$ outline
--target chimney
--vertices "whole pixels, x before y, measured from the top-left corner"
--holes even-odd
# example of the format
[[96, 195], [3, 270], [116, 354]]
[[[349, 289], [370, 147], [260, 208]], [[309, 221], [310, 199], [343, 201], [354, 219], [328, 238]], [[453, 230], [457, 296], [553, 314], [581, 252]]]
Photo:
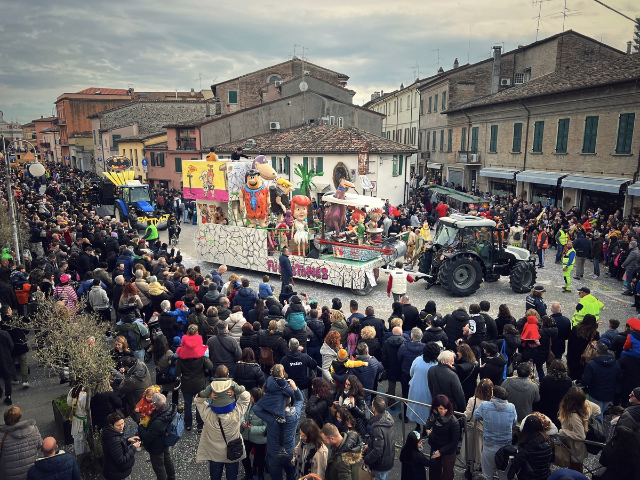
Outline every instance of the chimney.
[[455, 58], [453, 66], [454, 70], [455, 69], [459, 67], [459, 62], [457, 58]]
[[205, 109], [205, 115], [206, 117], [210, 117], [210, 106], [209, 102], [206, 102]]
[[380, 97], [380, 92], [376, 92], [378, 91], [374, 92], [371, 96], [371, 99], [372, 101]]
[[195, 96], [195, 93], [194, 88], [191, 88], [190, 95], [191, 96], [193, 96], [191, 97]]
[[493, 46], [493, 69], [491, 87], [491, 94], [498, 93], [500, 84], [501, 62], [501, 46]]
[[220, 115], [221, 113], [221, 102], [219, 98], [215, 98], [214, 101], [215, 105], [214, 106], [214, 115]]
[[628, 56], [629, 55], [632, 53], [632, 41], [628, 41], [627, 44], [627, 48], [626, 52]]

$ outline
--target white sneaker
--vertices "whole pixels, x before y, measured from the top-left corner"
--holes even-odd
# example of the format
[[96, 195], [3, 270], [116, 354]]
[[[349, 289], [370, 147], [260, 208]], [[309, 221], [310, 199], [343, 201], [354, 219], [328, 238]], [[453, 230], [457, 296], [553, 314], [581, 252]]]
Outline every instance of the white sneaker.
[[14, 385], [18, 385], [20, 382], [17, 380], [12, 380], [11, 384], [12, 383]]
[[25, 382], [24, 383], [23, 381], [22, 386], [26, 388], [30, 387], [30, 385], [28, 381]]

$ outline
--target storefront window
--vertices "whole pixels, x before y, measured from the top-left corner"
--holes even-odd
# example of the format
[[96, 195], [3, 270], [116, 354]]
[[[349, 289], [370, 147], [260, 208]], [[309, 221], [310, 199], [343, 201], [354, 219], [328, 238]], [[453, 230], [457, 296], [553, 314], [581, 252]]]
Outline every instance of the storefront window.
[[554, 186], [538, 184], [533, 184], [532, 182], [531, 187], [532, 192], [531, 203], [537, 204], [539, 201], [544, 206], [548, 203], [548, 199], [551, 198], [553, 204], [555, 204], [556, 191], [556, 187]]
[[598, 208], [602, 208], [606, 215], [614, 214], [618, 209], [622, 211], [624, 207], [624, 203], [625, 199], [624, 195], [599, 192], [587, 190], [582, 190], [581, 201], [581, 211], [585, 211], [590, 208], [597, 210]]
[[508, 196], [512, 195], [515, 196], [516, 190], [516, 185], [513, 185], [501, 182], [491, 182], [490, 189], [491, 195], [497, 195], [501, 197]]

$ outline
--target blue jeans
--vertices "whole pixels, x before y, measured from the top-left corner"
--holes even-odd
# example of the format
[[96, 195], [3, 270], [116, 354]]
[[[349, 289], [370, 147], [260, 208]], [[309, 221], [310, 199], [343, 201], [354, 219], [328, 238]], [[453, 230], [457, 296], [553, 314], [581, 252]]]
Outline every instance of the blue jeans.
[[142, 363], [144, 363], [145, 351], [144, 349], [138, 349], [140, 350], [135, 350], [132, 352], [134, 357]]
[[183, 211], [183, 222], [186, 224], [188, 221], [188, 209], [185, 208]]
[[267, 461], [270, 477], [271, 475], [271, 480], [283, 480], [283, 469], [287, 480], [295, 480], [296, 477], [295, 472], [295, 467], [288, 458], [282, 458], [267, 456]]
[[595, 258], [593, 260], [594, 271], [594, 275], [599, 276], [600, 276], [600, 263], [599, 259]]
[[540, 248], [537, 253], [538, 255], [539, 261], [539, 265], [542, 267], [544, 267], [545, 259], [545, 249]]
[[372, 470], [373, 475], [374, 473], [375, 480], [387, 480], [388, 474], [389, 474], [391, 470], [384, 472], [374, 471]]
[[210, 476], [211, 480], [222, 480], [223, 469], [225, 472], [225, 476], [226, 480], [237, 480], [238, 473], [239, 469], [239, 462], [228, 463], [209, 461], [209, 468]]
[[600, 401], [592, 397], [588, 399], [599, 406], [601, 410], [600, 414], [596, 416], [603, 422], [604, 422], [603, 417], [605, 411], [611, 403], [611, 401], [603, 402]]
[[[192, 415], [192, 405], [195, 394], [192, 394], [183, 392], [184, 404], [184, 421], [185, 427], [192, 427], [193, 420]], [[203, 421], [200, 415], [198, 410], [196, 408], [196, 422], [199, 429], [203, 429]]]
[[556, 263], [560, 262], [561, 260], [564, 247], [563, 245], [558, 244], [557, 247], [556, 260], [555, 258]]
[[536, 369], [538, 373], [540, 382], [545, 376], [543, 368], [543, 363], [539, 364], [536, 364]]

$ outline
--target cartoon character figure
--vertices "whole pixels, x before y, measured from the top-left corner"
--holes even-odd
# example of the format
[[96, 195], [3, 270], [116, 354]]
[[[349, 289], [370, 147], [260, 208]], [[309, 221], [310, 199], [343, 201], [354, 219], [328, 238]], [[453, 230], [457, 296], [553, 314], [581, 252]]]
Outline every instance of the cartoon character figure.
[[383, 212], [384, 211], [380, 208], [373, 208], [375, 209], [370, 209], [368, 212], [370, 219], [370, 221], [366, 223], [367, 230], [375, 229], [379, 228], [377, 222], [382, 218]]
[[291, 230], [295, 242], [298, 248], [298, 255], [301, 256], [304, 254], [306, 246], [308, 242], [308, 230], [307, 221], [308, 207], [312, 201], [308, 197], [301, 195], [295, 195], [292, 200], [292, 205], [293, 209], [292, 213], [295, 219]]
[[266, 227], [266, 221], [269, 204], [268, 190], [264, 184], [259, 171], [255, 169], [249, 169], [245, 176], [245, 185], [242, 192], [244, 201], [239, 203], [241, 210], [246, 213], [250, 223], [249, 228], [255, 228], [257, 223], [264, 228]]
[[277, 177], [277, 173], [269, 163], [267, 159], [264, 155], [260, 155], [255, 158], [251, 167], [253, 169], [258, 170], [259, 173], [263, 180], [275, 180]]
[[283, 221], [285, 213], [290, 207], [289, 195], [293, 189], [293, 184], [284, 178], [279, 178], [276, 183], [269, 187], [271, 208], [272, 213], [276, 215], [279, 223]]
[[202, 224], [211, 223], [210, 220], [209, 212], [206, 204], [198, 204], [198, 207], [200, 211], [201, 215], [201, 222]]
[[[332, 203], [329, 207], [325, 219], [325, 223], [330, 231], [333, 230], [336, 237], [346, 226], [346, 212], [347, 206], [342, 204]], [[353, 184], [342, 177], [334, 198], [341, 199], [345, 199], [346, 193], [349, 188], [354, 188]]]
[[364, 241], [365, 231], [366, 229], [364, 223], [365, 217], [365, 213], [361, 210], [356, 209], [352, 214], [352, 218], [356, 223], [354, 229], [356, 232], [359, 245], [363, 245]]
[[213, 170], [213, 164], [208, 164], [208, 170], [203, 170], [199, 178], [202, 183], [203, 187], [203, 196], [205, 199], [210, 191], [213, 199], [214, 192], [214, 178], [215, 174]]

